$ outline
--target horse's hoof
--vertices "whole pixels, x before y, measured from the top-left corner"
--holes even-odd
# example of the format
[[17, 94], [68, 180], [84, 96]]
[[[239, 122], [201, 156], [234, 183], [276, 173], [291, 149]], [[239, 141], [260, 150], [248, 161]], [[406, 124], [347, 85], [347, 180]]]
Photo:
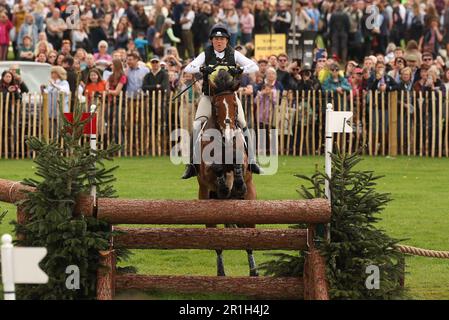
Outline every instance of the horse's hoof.
[[258, 277], [259, 275], [258, 271], [255, 269], [251, 270], [250, 269], [250, 273], [249, 275], [253, 277]]
[[225, 199], [229, 198], [230, 194], [230, 192], [229, 188], [225, 187], [227, 188], [222, 188], [218, 190], [217, 195], [219, 199]]
[[222, 272], [218, 271], [217, 274], [217, 276], [224, 276], [222, 277], [226, 276], [224, 271]]

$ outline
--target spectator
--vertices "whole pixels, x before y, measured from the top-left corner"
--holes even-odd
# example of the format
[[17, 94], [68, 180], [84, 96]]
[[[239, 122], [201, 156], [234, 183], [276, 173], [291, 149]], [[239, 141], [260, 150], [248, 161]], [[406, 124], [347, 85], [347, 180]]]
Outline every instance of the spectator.
[[364, 88], [363, 83], [363, 69], [358, 67], [356, 67], [352, 72], [350, 77], [350, 81], [349, 81], [352, 88], [352, 96], [358, 106], [362, 101]]
[[151, 59], [151, 71], [145, 75], [142, 85], [142, 89], [144, 92], [149, 91], [158, 90], [162, 90], [164, 91], [169, 89], [168, 75], [166, 71], [161, 69], [160, 62], [159, 58], [156, 57]]
[[239, 18], [237, 13], [235, 9], [235, 5], [233, 0], [229, 0], [224, 3], [226, 4], [223, 10], [219, 13], [218, 17], [218, 21], [226, 25], [230, 33], [230, 46], [234, 48], [237, 44], [238, 31], [239, 23]]
[[60, 16], [60, 10], [56, 8], [52, 10], [52, 16], [46, 19], [46, 31], [48, 40], [56, 50], [60, 50], [62, 41], [64, 31], [68, 28], [64, 20]]
[[241, 44], [244, 45], [247, 43], [252, 41], [252, 33], [255, 26], [254, 16], [250, 13], [250, 9], [248, 5], [246, 3], [242, 8], [242, 14], [240, 18], [240, 23], [242, 35], [241, 38]]
[[274, 16], [272, 17], [271, 21], [273, 24], [273, 26], [275, 33], [286, 34], [288, 34], [291, 25], [292, 19], [290, 12], [287, 9], [284, 1], [280, 1], [279, 4], [278, 9]]
[[388, 74], [388, 75], [394, 79], [397, 84], [399, 84], [401, 81], [401, 70], [407, 66], [406, 60], [405, 59], [401, 57], [397, 57], [394, 61], [394, 66], [393, 70], [389, 71]]
[[132, 97], [137, 93], [141, 91], [142, 87], [142, 82], [144, 78], [149, 72], [148, 68], [144, 66], [139, 65], [139, 60], [140, 58], [137, 52], [131, 52], [127, 54], [127, 62], [128, 68], [126, 72], [128, 83], [127, 87], [126, 92]]
[[10, 39], [9, 35], [10, 31], [13, 27], [13, 25], [4, 12], [1, 12], [0, 15], [0, 60], [6, 60], [8, 52], [9, 42], [10, 44]]
[[194, 39], [195, 54], [196, 56], [200, 53], [200, 49], [205, 49], [209, 44], [209, 32], [211, 28], [214, 23], [212, 16], [212, 11], [210, 3], [203, 3], [200, 11], [195, 14], [194, 22], [191, 29], [193, 33]]
[[385, 69], [385, 65], [381, 62], [377, 62], [375, 69], [375, 75], [370, 84], [369, 85], [368, 89], [373, 91], [377, 91], [377, 90], [381, 92], [392, 91], [397, 89], [397, 85], [394, 79], [386, 74]]
[[41, 90], [46, 93], [48, 93], [49, 111], [49, 117], [54, 121], [56, 121], [59, 111], [58, 107], [60, 99], [60, 95], [63, 94], [62, 112], [69, 112], [69, 107], [68, 96], [70, 93], [70, 88], [69, 84], [66, 80], [66, 72], [64, 68], [60, 66], [53, 66], [51, 69], [51, 77], [50, 82], [48, 86], [42, 85]]
[[88, 79], [86, 85], [84, 89], [84, 95], [87, 96], [87, 101], [88, 105], [90, 105], [94, 102], [93, 98], [97, 98], [102, 96], [101, 95], [105, 90], [106, 92], [106, 83], [102, 78], [101, 73], [98, 69], [94, 68], [89, 73]]
[[297, 30], [302, 31], [309, 29], [309, 27], [313, 26], [313, 21], [311, 17], [308, 14], [305, 8], [304, 9], [302, 5], [300, 2], [296, 4], [296, 26]]
[[300, 73], [301, 69], [297, 60], [296, 60], [291, 64], [290, 65], [288, 69], [289, 69], [288, 83], [286, 87], [285, 86], [286, 89], [295, 91], [300, 90], [302, 77]]
[[182, 45], [183, 51], [181, 52], [182, 56], [186, 59], [193, 58], [195, 53], [194, 52], [193, 34], [191, 29], [195, 18], [195, 13], [192, 9], [190, 2], [184, 2], [184, 9], [180, 19], [180, 22], [182, 30]]
[[323, 90], [325, 91], [329, 91], [336, 92], [341, 95], [346, 91], [350, 91], [352, 89], [348, 81], [344, 76], [340, 75], [340, 71], [338, 65], [334, 63], [330, 67], [331, 74], [326, 79], [323, 84]]
[[413, 88], [412, 74], [412, 70], [410, 67], [406, 67], [400, 70], [400, 80], [399, 84], [397, 88], [400, 91], [406, 91], [410, 92]]
[[48, 63], [52, 65], [56, 65], [57, 56], [58, 56], [57, 52], [53, 50], [48, 54]]
[[257, 0], [255, 5], [254, 16], [254, 34], [265, 34], [270, 33], [271, 25], [270, 16], [268, 11], [264, 9], [262, 1]]
[[71, 55], [71, 47], [72, 49], [71, 41], [69, 39], [65, 39], [62, 41], [62, 45], [61, 48], [60, 53], [65, 56], [67, 55]]
[[108, 79], [106, 83], [106, 91], [109, 96], [118, 96], [121, 92], [125, 92], [126, 90], [127, 78], [124, 71], [122, 61], [119, 59], [113, 59], [112, 64], [112, 72]]
[[[1, 76], [0, 91], [3, 95], [3, 99], [2, 99], [4, 104], [5, 110], [10, 110], [10, 109], [20, 97], [19, 88], [15, 83], [13, 74], [10, 71], [7, 70], [3, 71]], [[9, 93], [10, 98], [9, 99], [9, 105], [6, 105], [6, 98]], [[7, 112], [9, 118], [10, 116], [11, 118], [11, 112]]]
[[87, 19], [85, 16], [81, 17], [80, 21], [72, 31], [71, 36], [72, 48], [70, 49], [74, 52], [78, 48], [82, 48], [86, 50], [87, 51], [91, 52], [92, 48], [89, 40], [88, 31], [88, 26]]
[[262, 84], [259, 91], [257, 92], [256, 101], [255, 99], [257, 108], [256, 112], [259, 127], [272, 126], [274, 125], [272, 120], [275, 107], [279, 98], [279, 92], [275, 88], [271, 87], [267, 84]]
[[145, 33], [141, 31], [139, 31], [137, 37], [134, 41], [135, 45], [136, 48], [145, 63], [147, 61], [148, 51], [148, 40], [145, 39]]
[[279, 93], [281, 96], [284, 89], [282, 85], [277, 79], [277, 74], [275, 69], [271, 67], [269, 67], [266, 72], [265, 83], [266, 84], [270, 87], [275, 89], [275, 90], [279, 91]]
[[148, 17], [145, 12], [143, 5], [137, 5], [136, 14], [137, 12], [137, 18], [136, 23], [133, 27], [134, 36], [138, 36], [139, 32], [143, 32], [145, 34], [150, 24]]
[[423, 36], [419, 39], [419, 46], [422, 52], [430, 52], [435, 57], [438, 53], [443, 37], [440, 31], [439, 32], [438, 19], [435, 17], [430, 17], [429, 20], [429, 27], [425, 29]]
[[89, 74], [92, 69], [96, 68], [96, 64], [94, 56], [92, 54], [88, 54], [86, 57], [86, 66], [81, 75], [83, 84], [86, 84], [88, 80]]
[[347, 14], [343, 12], [343, 7], [341, 3], [337, 3], [334, 13], [332, 13], [329, 23], [330, 36], [332, 43], [332, 54], [335, 55], [344, 62], [346, 61], [347, 57], [348, 35], [350, 31], [350, 23], [349, 18]]
[[19, 90], [18, 90], [20, 94], [23, 93], [28, 93], [29, 91], [28, 87], [23, 80], [21, 75], [21, 71], [19, 65], [17, 64], [12, 64], [9, 70], [12, 73], [14, 82], [18, 87]]
[[65, 57], [65, 54], [59, 53], [61, 54], [58, 54], [56, 61], [55, 65], [56, 64], [58, 66], [62, 66], [63, 61]]
[[277, 74], [277, 78], [281, 83], [284, 88], [288, 89], [289, 87], [289, 81], [288, 62], [288, 56], [285, 54], [279, 54], [277, 58], [278, 63]]
[[169, 48], [181, 42], [181, 39], [177, 38], [174, 34], [172, 27], [174, 23], [173, 19], [167, 18], [165, 21], [164, 25], [162, 27], [161, 34], [163, 38], [164, 55], [166, 55]]
[[35, 61], [41, 63], [47, 63], [47, 57], [45, 53], [39, 53], [36, 58]]
[[406, 56], [405, 57], [407, 64], [407, 66], [410, 67], [410, 68], [412, 72], [412, 82], [414, 83], [418, 80], [419, 80], [420, 75], [418, 65], [418, 58], [417, 56], [413, 54], [410, 54]]
[[27, 36], [22, 37], [22, 42], [20, 43], [19, 50], [19, 54], [20, 60], [27, 61], [33, 61], [34, 59], [34, 55], [32, 45], [32, 40], [30, 36], [26, 35]]
[[120, 48], [126, 48], [127, 43], [129, 39], [128, 36], [128, 25], [124, 22], [119, 22], [116, 29], [114, 33], [115, 43], [115, 49]]
[[79, 82], [78, 76], [75, 70], [74, 69], [74, 59], [72, 56], [68, 55], [63, 59], [62, 66], [66, 72], [66, 79], [69, 84], [70, 92], [72, 93], [71, 98], [71, 105], [74, 106], [75, 102], [76, 94]]
[[445, 87], [445, 91], [449, 91], [449, 68], [447, 68], [444, 70], [443, 77], [443, 83]]
[[97, 63], [102, 62], [110, 62], [112, 61], [112, 57], [108, 54], [108, 43], [104, 40], [103, 40], [99, 42], [98, 47], [98, 52], [93, 55], [95, 60]]
[[28, 13], [25, 17], [25, 21], [20, 28], [20, 30], [18, 34], [17, 42], [19, 45], [19, 50], [23, 40], [24, 36], [26, 35], [30, 37], [32, 50], [34, 50], [34, 46], [38, 43], [38, 28], [36, 24], [35, 23], [34, 18], [32, 14]]

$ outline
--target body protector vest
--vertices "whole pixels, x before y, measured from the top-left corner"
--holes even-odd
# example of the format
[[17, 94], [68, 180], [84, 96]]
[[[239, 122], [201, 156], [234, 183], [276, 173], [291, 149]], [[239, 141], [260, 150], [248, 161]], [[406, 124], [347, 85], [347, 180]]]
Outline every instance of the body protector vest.
[[[213, 46], [208, 46], [205, 51], [205, 65], [208, 66], [218, 66], [216, 65], [223, 66], [236, 67], [235, 57], [234, 54], [234, 50], [229, 46], [226, 47], [224, 52], [225, 52], [223, 59], [216, 57]], [[209, 80], [209, 75], [203, 79], [203, 85], [202, 90], [204, 95], [208, 96], [210, 95]]]

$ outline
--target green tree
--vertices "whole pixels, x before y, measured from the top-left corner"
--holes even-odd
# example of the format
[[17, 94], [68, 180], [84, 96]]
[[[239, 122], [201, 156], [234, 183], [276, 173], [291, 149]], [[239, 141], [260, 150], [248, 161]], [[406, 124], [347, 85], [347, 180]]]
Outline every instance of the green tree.
[[[330, 243], [323, 237], [316, 238], [318, 247], [327, 261], [327, 275], [331, 299], [396, 299], [404, 297], [404, 291], [400, 284], [403, 267], [403, 255], [394, 248], [399, 241], [390, 237], [375, 224], [380, 220], [379, 215], [391, 199], [389, 194], [376, 192], [375, 188], [378, 180], [382, 176], [376, 176], [373, 171], [361, 171], [354, 168], [363, 159], [357, 154], [343, 154], [338, 149], [332, 156], [332, 179], [320, 171], [309, 177], [302, 175], [295, 176], [306, 181], [312, 186], [301, 186], [298, 191], [302, 197], [308, 199], [325, 197], [324, 187], [325, 181], [329, 181], [331, 197], [332, 216], [330, 226]], [[283, 276], [303, 276], [304, 253], [298, 256], [282, 253], [275, 255], [277, 259], [265, 263], [260, 266], [266, 275]], [[379, 289], [368, 289], [365, 282], [370, 275], [366, 269], [371, 265], [379, 267]]]
[[[93, 217], [76, 215], [74, 210], [77, 198], [83, 194], [89, 194], [92, 186], [96, 186], [97, 197], [115, 197], [115, 191], [111, 185], [115, 179], [113, 173], [118, 167], [105, 168], [105, 161], [111, 161], [114, 155], [120, 149], [120, 145], [111, 145], [104, 150], [92, 151], [88, 142], [84, 144], [80, 143], [83, 135], [83, 127], [91, 118], [81, 121], [82, 110], [77, 104], [75, 108], [73, 124], [69, 122], [62, 116], [59, 131], [64, 143], [56, 140], [47, 142], [36, 137], [29, 137], [26, 142], [31, 151], [36, 151], [35, 163], [37, 179], [31, 178], [25, 179], [23, 183], [36, 188], [36, 192], [28, 192], [28, 199], [20, 203], [27, 214], [27, 223], [23, 225], [14, 224], [16, 232], [23, 234], [25, 238], [15, 241], [20, 246], [42, 246], [47, 248], [48, 254], [41, 263], [41, 267], [49, 276], [49, 283], [42, 285], [20, 285], [17, 289], [17, 298], [22, 299], [95, 299], [96, 283], [96, 274], [99, 267], [99, 250], [108, 250], [112, 234], [110, 225]], [[71, 265], [76, 265], [80, 271], [80, 289], [70, 291], [66, 286], [66, 268]], [[125, 258], [128, 252], [119, 249], [118, 258]]]

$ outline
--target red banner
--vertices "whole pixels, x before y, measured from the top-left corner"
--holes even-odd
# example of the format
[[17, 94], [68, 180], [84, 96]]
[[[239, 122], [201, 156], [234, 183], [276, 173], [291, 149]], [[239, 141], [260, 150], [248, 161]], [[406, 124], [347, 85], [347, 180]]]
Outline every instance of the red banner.
[[[97, 125], [96, 120], [96, 113], [91, 120], [91, 121], [86, 123], [84, 127], [83, 133], [86, 134], [96, 134], [96, 129]], [[73, 123], [73, 113], [64, 113], [64, 115], [68, 122]], [[81, 117], [81, 121], [83, 121], [87, 119], [91, 116], [91, 113], [83, 113]]]

